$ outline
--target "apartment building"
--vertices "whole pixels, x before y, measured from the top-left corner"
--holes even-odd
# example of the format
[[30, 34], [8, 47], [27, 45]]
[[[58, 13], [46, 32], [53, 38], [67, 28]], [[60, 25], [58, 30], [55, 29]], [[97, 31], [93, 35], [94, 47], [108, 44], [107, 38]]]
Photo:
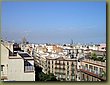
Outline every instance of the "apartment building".
[[34, 53], [34, 58], [35, 64], [36, 66], [40, 66], [42, 69], [42, 73], [43, 71], [46, 75], [47, 71], [47, 67], [46, 60], [46, 56], [47, 56], [49, 55], [45, 53], [43, 54], [38, 54]]
[[28, 53], [24, 52], [21, 52], [20, 49], [19, 45], [15, 43], [3, 42], [1, 42], [1, 80], [4, 81], [35, 81], [35, 74], [34, 65], [34, 61], [33, 57], [31, 57]]
[[[84, 50], [84, 55], [85, 55], [84, 59], [80, 61], [80, 77], [81, 81], [105, 81], [106, 79], [106, 50], [101, 50], [102, 47], [103, 49], [103, 46], [100, 47], [100, 44], [98, 48], [100, 48], [100, 49], [95, 49], [97, 50], [92, 49], [88, 49]], [[105, 48], [105, 45], [104, 46]]]
[[2, 43], [1, 46], [1, 80], [8, 80], [8, 75], [7, 77], [8, 73], [8, 61], [9, 51]]
[[96, 61], [95, 61], [91, 59], [85, 59], [80, 62], [81, 64], [80, 72], [80, 76], [81, 78], [80, 77], [81, 81], [102, 81], [106, 80], [106, 62]]
[[76, 81], [77, 79], [77, 59], [70, 59], [62, 57], [55, 58], [49, 57], [46, 58], [47, 62], [47, 73], [53, 73], [56, 77], [58, 80], [63, 81]]

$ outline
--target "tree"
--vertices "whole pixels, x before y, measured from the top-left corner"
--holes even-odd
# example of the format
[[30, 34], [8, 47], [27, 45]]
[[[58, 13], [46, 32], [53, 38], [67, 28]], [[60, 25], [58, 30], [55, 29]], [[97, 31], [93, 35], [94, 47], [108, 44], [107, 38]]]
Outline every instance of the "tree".
[[50, 73], [49, 75], [48, 73], [48, 79], [47, 77], [46, 81], [57, 81], [56, 76], [55, 78], [54, 74]]
[[35, 80], [38, 81], [57, 81], [56, 76], [55, 78], [54, 74], [50, 73], [51, 74], [46, 74], [42, 72], [42, 68], [38, 66], [35, 66]]
[[42, 72], [40, 73], [39, 73], [38, 77], [39, 75], [39, 81], [45, 81], [47, 76], [47, 75]]
[[42, 72], [40, 73], [39, 74], [39, 81], [56, 81], [57, 80], [55, 76], [53, 75], [55, 74], [45, 74]]
[[42, 71], [42, 68], [38, 66], [34, 65], [35, 67], [35, 81], [39, 81], [40, 80], [39, 75]]
[[98, 57], [97, 60], [100, 61], [102, 60], [102, 57]]
[[106, 77], [106, 72], [104, 70], [102, 73], [102, 77]]
[[91, 55], [91, 59], [96, 60], [97, 60], [97, 56], [96, 53], [92, 53]]

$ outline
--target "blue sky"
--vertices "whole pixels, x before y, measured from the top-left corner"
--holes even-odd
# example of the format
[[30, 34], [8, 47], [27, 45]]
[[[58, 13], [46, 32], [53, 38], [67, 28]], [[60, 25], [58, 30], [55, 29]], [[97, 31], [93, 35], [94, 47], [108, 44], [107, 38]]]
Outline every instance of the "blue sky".
[[97, 43], [101, 43], [106, 41], [106, 2], [2, 2], [2, 35], [3, 39], [19, 41], [21, 41], [23, 36], [25, 36], [26, 37], [28, 41], [35, 43], [69, 43], [71, 42], [71, 38], [76, 44], [77, 42], [84, 43], [91, 43], [89, 42]]

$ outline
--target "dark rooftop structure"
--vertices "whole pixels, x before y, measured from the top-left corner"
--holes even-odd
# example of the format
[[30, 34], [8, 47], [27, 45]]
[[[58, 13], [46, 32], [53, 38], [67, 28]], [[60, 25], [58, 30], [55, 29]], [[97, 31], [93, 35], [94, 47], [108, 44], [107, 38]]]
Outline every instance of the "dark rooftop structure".
[[24, 58], [27, 57], [32, 57], [30, 55], [24, 52], [18, 52], [19, 55]]

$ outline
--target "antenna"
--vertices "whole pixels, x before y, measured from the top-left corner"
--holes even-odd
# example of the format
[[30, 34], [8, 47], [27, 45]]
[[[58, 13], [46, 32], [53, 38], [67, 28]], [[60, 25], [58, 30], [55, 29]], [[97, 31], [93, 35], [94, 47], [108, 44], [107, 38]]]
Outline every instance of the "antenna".
[[71, 38], [71, 45], [73, 45], [73, 40]]

